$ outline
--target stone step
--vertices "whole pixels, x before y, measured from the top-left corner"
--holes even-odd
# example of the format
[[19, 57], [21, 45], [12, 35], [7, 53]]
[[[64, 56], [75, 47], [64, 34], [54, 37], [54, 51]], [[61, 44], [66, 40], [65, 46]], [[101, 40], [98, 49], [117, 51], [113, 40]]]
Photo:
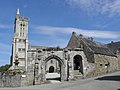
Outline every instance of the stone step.
[[75, 80], [79, 79], [83, 79], [83, 76], [81, 72], [78, 71], [80, 70], [74, 70], [74, 78]]
[[59, 78], [60, 76], [60, 74], [56, 73], [47, 73], [46, 76], [46, 78]]
[[76, 80], [79, 79], [83, 79], [83, 75], [74, 75], [74, 79]]
[[74, 75], [82, 75], [81, 71], [80, 73], [79, 71], [80, 70], [74, 70]]

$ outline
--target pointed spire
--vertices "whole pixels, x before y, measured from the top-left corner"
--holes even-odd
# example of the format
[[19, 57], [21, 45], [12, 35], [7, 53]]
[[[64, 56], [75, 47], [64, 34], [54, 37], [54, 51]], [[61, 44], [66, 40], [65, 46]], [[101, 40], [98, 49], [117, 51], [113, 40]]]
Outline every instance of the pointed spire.
[[16, 14], [19, 15], [20, 13], [19, 9], [18, 7], [17, 12]]

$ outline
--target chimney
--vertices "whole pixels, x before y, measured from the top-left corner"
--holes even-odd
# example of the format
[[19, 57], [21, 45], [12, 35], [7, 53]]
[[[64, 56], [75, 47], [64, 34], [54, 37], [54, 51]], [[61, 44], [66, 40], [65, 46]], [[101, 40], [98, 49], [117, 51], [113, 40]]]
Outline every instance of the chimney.
[[111, 43], [114, 43], [114, 41], [111, 41]]
[[73, 30], [72, 35], [76, 35], [76, 31], [75, 33]]
[[78, 36], [81, 38], [83, 38], [83, 35], [81, 34]]
[[93, 37], [91, 37], [90, 40], [93, 41]]
[[93, 41], [93, 37], [89, 37], [87, 38], [91, 41]]

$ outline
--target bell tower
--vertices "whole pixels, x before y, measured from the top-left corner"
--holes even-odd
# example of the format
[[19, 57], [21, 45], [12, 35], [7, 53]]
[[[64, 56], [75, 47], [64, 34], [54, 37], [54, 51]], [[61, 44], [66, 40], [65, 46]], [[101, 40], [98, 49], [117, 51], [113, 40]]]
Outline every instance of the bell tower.
[[27, 71], [27, 57], [28, 43], [28, 18], [22, 17], [20, 16], [20, 12], [18, 8], [17, 11], [15, 18], [14, 25], [14, 35], [12, 43], [12, 53], [11, 60], [12, 68], [14, 69], [15, 69], [14, 66], [15, 68], [15, 64], [13, 63], [15, 63], [15, 59], [16, 55], [18, 56], [18, 60], [19, 64], [18, 63], [18, 68], [23, 70], [26, 71]]

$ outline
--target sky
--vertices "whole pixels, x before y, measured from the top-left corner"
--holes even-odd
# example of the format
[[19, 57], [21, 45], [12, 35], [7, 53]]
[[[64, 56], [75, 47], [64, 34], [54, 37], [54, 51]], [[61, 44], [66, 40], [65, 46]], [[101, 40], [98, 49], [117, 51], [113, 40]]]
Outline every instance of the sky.
[[120, 0], [0, 0], [0, 51], [0, 66], [11, 63], [10, 62], [10, 60], [12, 45], [14, 21], [16, 13], [17, 8], [21, 9], [20, 10], [20, 15], [24, 17], [28, 17], [29, 19], [29, 43], [30, 43], [35, 46], [49, 46], [54, 47], [58, 46], [63, 47], [61, 48], [66, 47], [69, 40], [73, 31], [75, 31], [78, 35], [82, 34], [86, 37], [93, 37], [95, 41], [98, 41], [104, 43], [109, 43], [112, 41], [116, 42], [120, 40]]

